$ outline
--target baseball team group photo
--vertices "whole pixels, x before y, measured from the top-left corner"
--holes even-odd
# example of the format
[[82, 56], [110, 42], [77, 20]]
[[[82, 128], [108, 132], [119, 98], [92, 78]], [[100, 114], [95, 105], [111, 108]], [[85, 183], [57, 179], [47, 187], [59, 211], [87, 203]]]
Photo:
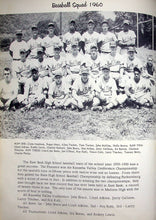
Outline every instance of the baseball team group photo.
[[0, 134], [2, 138], [60, 139], [109, 140], [122, 139], [143, 139], [154, 138], [156, 99], [156, 75], [155, 70], [156, 60], [155, 56], [156, 44], [156, 20], [153, 16], [144, 14], [125, 12], [97, 12], [88, 11], [76, 13], [70, 12], [21, 14], [9, 15], [0, 15], [0, 22], [1, 26], [0, 37], [0, 114], [1, 127]]

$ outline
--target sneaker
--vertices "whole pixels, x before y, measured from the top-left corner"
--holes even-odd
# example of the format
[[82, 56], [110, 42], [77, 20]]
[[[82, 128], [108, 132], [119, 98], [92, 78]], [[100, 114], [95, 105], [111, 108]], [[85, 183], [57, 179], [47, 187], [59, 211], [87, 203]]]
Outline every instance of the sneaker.
[[93, 111], [102, 111], [102, 106], [94, 106], [90, 109]]

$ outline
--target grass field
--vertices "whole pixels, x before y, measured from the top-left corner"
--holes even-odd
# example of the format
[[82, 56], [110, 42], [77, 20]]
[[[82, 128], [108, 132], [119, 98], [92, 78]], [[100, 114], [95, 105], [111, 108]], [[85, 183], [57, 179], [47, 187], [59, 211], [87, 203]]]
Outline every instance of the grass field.
[[[141, 140], [146, 139], [151, 139], [156, 137], [155, 129], [156, 121], [156, 105], [154, 105], [153, 109], [144, 108], [140, 109], [127, 108], [119, 109], [115, 109], [105, 112], [93, 112], [90, 110], [86, 110], [81, 112], [68, 110], [49, 110], [41, 108], [36, 109], [31, 111], [22, 113], [19, 109], [15, 112], [5, 112], [1, 111], [0, 116], [1, 129], [0, 130], [0, 136], [3, 138], [20, 138], [43, 139], [69, 139], [76, 140], [80, 139], [87, 140], [114, 140], [119, 139], [126, 140], [124, 139], [131, 140], [137, 139]], [[7, 51], [0, 54], [0, 71], [2, 71], [5, 65], [10, 66], [11, 61]], [[140, 49], [138, 53], [142, 60], [148, 55], [151, 51], [144, 49]]]

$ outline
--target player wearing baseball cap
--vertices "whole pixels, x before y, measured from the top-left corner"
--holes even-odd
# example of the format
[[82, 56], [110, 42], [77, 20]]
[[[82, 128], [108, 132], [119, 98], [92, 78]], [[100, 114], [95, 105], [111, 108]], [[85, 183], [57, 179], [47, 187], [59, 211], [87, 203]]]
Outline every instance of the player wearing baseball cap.
[[99, 40], [99, 35], [100, 37], [99, 33], [98, 33], [94, 31], [95, 25], [94, 21], [91, 18], [87, 23], [87, 29], [88, 29], [82, 36], [82, 40], [83, 44], [82, 45], [82, 49], [85, 54], [90, 54], [90, 45], [92, 44], [96, 44], [94, 45], [98, 46]]
[[143, 78], [141, 74], [141, 70], [137, 67], [134, 67], [134, 74], [133, 78], [130, 78], [128, 82], [127, 80], [127, 84], [125, 90], [128, 97], [128, 101], [134, 105], [135, 107], [140, 108], [141, 106], [152, 107], [153, 105], [153, 101], [151, 93], [151, 87], [150, 80], [148, 79]]
[[120, 50], [120, 54], [122, 55], [127, 53], [127, 51], [128, 47], [133, 46], [131, 47], [135, 46], [136, 36], [134, 31], [132, 30], [130, 30], [130, 24], [129, 20], [124, 20], [123, 23], [123, 29], [120, 33], [119, 31], [118, 38], [118, 45], [119, 45], [121, 49]]
[[103, 55], [103, 56], [108, 54], [108, 52], [109, 54], [111, 50], [110, 49], [110, 42], [115, 41], [113, 42], [117, 42], [117, 38], [116, 38], [115, 34], [109, 31], [109, 26], [108, 21], [104, 20], [102, 23], [102, 31], [100, 35], [100, 50]]
[[45, 53], [47, 57], [52, 58], [54, 55], [54, 44], [62, 44], [62, 43], [59, 37], [55, 35], [55, 24], [52, 22], [51, 21], [48, 25], [48, 34], [47, 36], [43, 38], [42, 44], [45, 50]]
[[81, 36], [80, 33], [76, 31], [76, 24], [75, 20], [70, 20], [69, 25], [69, 31], [65, 34], [64, 34], [63, 38], [64, 50], [65, 52], [70, 53], [72, 52], [71, 46], [71, 42], [76, 41], [77, 41], [78, 44], [78, 46], [81, 40]]
[[38, 35], [38, 27], [35, 25], [34, 24], [31, 28], [32, 34], [32, 38], [27, 42], [30, 52], [29, 57], [27, 58], [33, 59], [37, 59], [37, 49], [41, 47], [42, 47], [42, 40]]
[[16, 33], [16, 40], [13, 41], [10, 45], [9, 52], [11, 56], [13, 59], [13, 61], [19, 61], [20, 59], [20, 49], [23, 48], [26, 50], [28, 56], [28, 51], [29, 49], [27, 43], [22, 39], [23, 35], [22, 31], [21, 30], [17, 30]]

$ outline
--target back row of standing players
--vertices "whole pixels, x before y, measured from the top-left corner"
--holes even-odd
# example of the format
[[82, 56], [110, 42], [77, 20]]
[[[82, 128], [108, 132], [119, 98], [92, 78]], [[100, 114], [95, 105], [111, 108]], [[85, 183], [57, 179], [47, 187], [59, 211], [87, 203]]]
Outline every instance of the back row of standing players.
[[107, 21], [102, 22], [102, 33], [98, 33], [94, 31], [95, 25], [93, 20], [88, 20], [88, 30], [82, 35], [76, 31], [76, 22], [73, 20], [69, 22], [69, 31], [61, 38], [55, 35], [55, 23], [48, 23], [48, 35], [42, 39], [38, 35], [38, 29], [36, 25], [32, 26], [32, 37], [27, 43], [22, 39], [23, 35], [19, 29], [16, 33], [16, 40], [11, 43], [9, 52], [12, 57], [12, 74], [14, 79], [17, 79], [18, 89], [16, 101], [27, 108], [37, 105], [44, 104], [49, 107], [65, 107], [70, 106], [73, 108], [77, 107], [82, 110], [87, 104], [91, 105], [92, 109], [102, 109], [103, 105], [106, 110], [115, 106], [122, 105], [129, 102], [139, 107], [142, 105], [149, 106], [153, 106], [154, 92], [154, 81], [153, 77], [154, 69], [151, 56], [149, 57], [147, 63], [143, 64], [137, 56], [137, 52], [135, 48], [136, 38], [134, 31], [130, 30], [130, 25], [128, 20], [123, 21], [123, 31], [119, 32], [118, 36], [109, 31], [109, 26]]

